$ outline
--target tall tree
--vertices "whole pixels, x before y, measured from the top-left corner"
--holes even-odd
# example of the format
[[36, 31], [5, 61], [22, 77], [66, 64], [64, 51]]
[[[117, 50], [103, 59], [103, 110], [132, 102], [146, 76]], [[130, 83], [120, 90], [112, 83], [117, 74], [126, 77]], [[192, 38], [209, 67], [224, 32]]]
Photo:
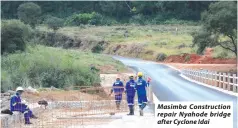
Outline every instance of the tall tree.
[[[194, 44], [197, 44], [200, 49], [200, 51], [202, 51], [208, 46], [219, 46], [232, 52], [237, 56], [237, 2], [231, 1], [224, 1], [220, 2], [212, 3], [209, 7], [208, 11], [206, 11], [202, 13], [202, 18], [203, 30], [201, 31], [205, 31], [205, 35], [204, 32], [199, 32], [195, 34], [194, 35]], [[203, 39], [203, 41], [199, 40], [200, 36], [202, 38], [212, 39], [212, 41], [206, 41], [206, 43], [205, 44]]]
[[28, 24], [34, 28], [35, 28], [36, 23], [37, 24], [39, 17], [41, 13], [41, 9], [40, 6], [37, 5], [37, 4], [30, 2], [26, 2], [28, 3], [21, 4], [18, 8], [18, 18], [25, 23]]
[[53, 29], [55, 33], [59, 28], [63, 27], [64, 23], [64, 20], [60, 18], [54, 17], [48, 17], [50, 18], [46, 19], [45, 23], [47, 24], [49, 28]]

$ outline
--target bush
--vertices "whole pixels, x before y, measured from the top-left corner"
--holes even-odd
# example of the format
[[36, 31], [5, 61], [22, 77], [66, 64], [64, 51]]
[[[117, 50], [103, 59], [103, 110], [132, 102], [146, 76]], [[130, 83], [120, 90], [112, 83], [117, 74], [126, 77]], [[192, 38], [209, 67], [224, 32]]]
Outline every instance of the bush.
[[186, 55], [188, 56], [185, 56], [185, 62], [191, 61], [190, 60], [190, 55]]
[[149, 55], [153, 55], [154, 53], [154, 51], [152, 50], [149, 50], [145, 51], [145, 54]]
[[18, 11], [18, 18], [23, 22], [26, 24], [28, 24], [32, 26], [34, 29], [36, 24], [37, 24], [39, 17], [41, 13], [41, 9], [40, 6], [39, 6], [36, 4], [32, 2], [26, 2], [28, 3], [24, 3], [20, 5], [19, 4]]
[[137, 24], [144, 25], [145, 18], [144, 17], [142, 14], [138, 14], [133, 16], [132, 17], [129, 21], [130, 23]]
[[103, 45], [102, 45], [99, 43], [93, 47], [91, 51], [94, 53], [101, 53], [104, 49]]
[[236, 56], [230, 51], [224, 49], [221, 47], [217, 46], [213, 48], [214, 51], [212, 53], [212, 57], [217, 58], [236, 58]]
[[88, 24], [95, 25], [101, 25], [102, 24], [103, 16], [101, 14], [97, 13], [92, 13], [93, 16], [92, 17], [89, 21]]
[[31, 26], [26, 25], [23, 23], [17, 20], [10, 20], [8, 21], [4, 21], [2, 22], [1, 31], [2, 31], [1, 36], [1, 54], [6, 53], [13, 53], [17, 51], [17, 50], [22, 51], [26, 50], [25, 49], [25, 45], [26, 43], [32, 35], [32, 31], [30, 27]]
[[73, 38], [73, 37], [68, 36], [61, 33], [49, 32], [39, 31], [34, 32], [36, 33], [35, 39], [36, 41], [37, 39], [36, 44], [40, 44], [53, 47], [61, 47], [66, 49], [71, 48], [76, 48], [80, 47], [81, 41], [81, 40]]
[[227, 58], [228, 54], [227, 52], [221, 52], [218, 54], [217, 55], [215, 58]]
[[115, 25], [119, 23], [115, 20], [115, 19], [107, 17], [104, 17], [102, 21], [101, 25]]
[[45, 22], [48, 26], [50, 28], [54, 30], [55, 31], [57, 31], [61, 26], [62, 28], [64, 24], [64, 20], [60, 18], [54, 17], [48, 17]]
[[164, 53], [158, 53], [156, 59], [158, 61], [164, 61], [166, 59], [167, 55]]
[[103, 16], [102, 15], [98, 13], [92, 12], [93, 13], [88, 13], [74, 14], [67, 19], [65, 23], [67, 25], [76, 25], [78, 26], [82, 24], [100, 25], [101, 25], [103, 18]]
[[2, 76], [1, 80], [2, 84], [2, 90], [12, 88], [19, 86], [23, 86], [25, 87], [29, 86], [38, 87], [49, 87], [53, 86], [58, 88], [62, 88], [70, 86], [90, 86], [100, 82], [99, 74], [94, 72], [90, 70], [89, 65], [85, 64], [85, 59], [87, 55], [74, 52], [67, 50], [53, 48], [49, 48], [41, 46], [31, 47], [28, 46], [27, 52], [23, 53], [13, 54], [6, 56], [2, 56]]

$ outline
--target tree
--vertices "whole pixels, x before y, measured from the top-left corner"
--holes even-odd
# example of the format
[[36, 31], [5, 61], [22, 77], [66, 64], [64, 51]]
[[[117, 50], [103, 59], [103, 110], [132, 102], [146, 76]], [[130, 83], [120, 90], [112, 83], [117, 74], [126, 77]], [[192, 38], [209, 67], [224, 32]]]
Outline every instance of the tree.
[[24, 51], [25, 49], [25, 43], [29, 38], [30, 37], [32, 32], [30, 28], [30, 26], [28, 26], [21, 22], [17, 20], [11, 20], [9, 21], [2, 21], [1, 36], [1, 54], [6, 53], [13, 53], [18, 50], [20, 51]]
[[198, 54], [202, 54], [206, 47], [210, 47], [214, 46], [216, 41], [217, 41], [215, 37], [216, 36], [213, 36], [207, 31], [203, 28], [197, 32], [192, 33], [193, 39], [193, 46], [197, 45], [198, 47], [197, 52]]
[[36, 25], [38, 20], [41, 13], [41, 9], [40, 6], [39, 6], [36, 4], [32, 2], [26, 2], [28, 3], [24, 3], [20, 5], [19, 4], [18, 11], [18, 18], [23, 22], [26, 24], [28, 24], [34, 28], [35, 28]]
[[49, 28], [54, 29], [52, 30], [57, 31], [61, 26], [62, 28], [64, 24], [64, 20], [60, 18], [54, 17], [50, 17], [45, 20], [47, 21], [45, 21]]
[[219, 46], [234, 53], [237, 57], [237, 7], [237, 3], [232, 1], [226, 2], [228, 1], [223, 1], [225, 2], [220, 2], [212, 3], [209, 7], [208, 11], [203, 12], [202, 15], [202, 19], [201, 19], [203, 26], [203, 30], [194, 34], [193, 35], [194, 39], [193, 43], [198, 46], [200, 51], [203, 51], [206, 47], [211, 46]]

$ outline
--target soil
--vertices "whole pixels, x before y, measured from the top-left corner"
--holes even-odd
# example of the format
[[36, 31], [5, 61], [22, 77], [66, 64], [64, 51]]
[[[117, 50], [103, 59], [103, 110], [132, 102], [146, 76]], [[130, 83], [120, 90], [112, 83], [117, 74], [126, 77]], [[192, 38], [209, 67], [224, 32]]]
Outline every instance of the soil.
[[213, 49], [211, 48], [207, 48], [205, 51], [204, 55], [190, 54], [185, 53], [180, 55], [172, 55], [167, 57], [164, 62], [167, 63], [178, 63], [195, 64], [236, 64], [237, 62], [236, 58], [223, 59], [219, 58], [213, 58], [212, 55]]
[[[104, 98], [100, 96], [100, 92], [94, 93], [88, 93], [90, 92], [94, 90], [94, 91], [99, 89], [95, 88], [85, 88], [85, 89], [81, 89], [81, 93], [80, 91], [61, 91], [63, 90], [55, 91], [44, 91], [40, 92], [37, 94], [28, 93], [24, 93], [23, 97], [35, 101], [41, 98], [46, 100], [49, 101], [49, 100], [56, 101], [89, 101], [88, 106], [85, 108], [73, 108], [75, 109], [70, 108], [52, 109], [48, 108], [37, 111], [34, 110], [35, 115], [40, 118], [36, 119], [31, 119], [32, 125], [28, 126], [24, 125], [24, 123], [22, 122], [17, 122], [12, 125], [17, 126], [19, 126], [23, 128], [33, 127], [34, 128], [42, 127], [47, 128], [64, 128], [67, 126], [81, 126], [92, 125], [103, 124], [108, 122], [112, 120], [112, 119], [105, 118], [101, 118], [101, 116], [106, 115], [108, 118], [112, 112], [114, 115], [115, 113], [120, 112], [126, 112], [128, 108], [127, 109], [127, 104], [125, 100], [122, 101], [120, 110], [115, 110], [114, 96], [108, 96], [107, 94], [107, 98]], [[97, 101], [101, 101], [101, 104], [106, 104], [106, 106], [101, 106], [103, 107], [98, 106], [96, 110], [93, 106], [93, 109], [91, 105], [96, 103]], [[95, 118], [91, 118], [87, 119], [82, 117], [86, 117], [88, 116], [92, 117], [95, 116]], [[88, 92], [87, 93], [83, 92], [86, 90]], [[106, 101], [104, 100], [108, 100], [108, 102]], [[123, 100], [125, 97], [124, 95]]]
[[59, 90], [61, 91], [42, 91], [37, 94], [25, 93], [24, 92], [22, 97], [30, 102], [36, 103], [37, 102], [40, 100], [53, 101], [70, 101], [85, 100], [98, 100], [103, 98], [99, 96], [94, 94], [89, 94], [75, 90], [76, 91], [65, 91]]

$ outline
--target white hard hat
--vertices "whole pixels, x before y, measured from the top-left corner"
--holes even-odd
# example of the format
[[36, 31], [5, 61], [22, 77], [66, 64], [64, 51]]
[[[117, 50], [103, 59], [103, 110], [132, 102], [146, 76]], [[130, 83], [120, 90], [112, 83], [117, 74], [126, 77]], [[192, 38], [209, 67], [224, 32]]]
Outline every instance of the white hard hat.
[[21, 87], [17, 87], [16, 91], [23, 91], [25, 90]]

